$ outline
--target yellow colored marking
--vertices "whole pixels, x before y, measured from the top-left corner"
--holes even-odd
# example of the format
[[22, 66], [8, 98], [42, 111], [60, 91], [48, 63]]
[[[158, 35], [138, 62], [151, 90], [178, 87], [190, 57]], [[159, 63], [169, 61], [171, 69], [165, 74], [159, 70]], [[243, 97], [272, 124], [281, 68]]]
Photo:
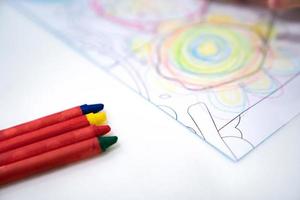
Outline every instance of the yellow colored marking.
[[224, 15], [212, 15], [214, 16], [209, 16], [208, 18], [208, 22], [217, 23], [235, 23], [236, 21], [235, 19], [230, 16]]
[[268, 24], [256, 24], [249, 27], [253, 30], [251, 31], [253, 31], [259, 35], [259, 36], [266, 37], [267, 37], [269, 33], [271, 35], [268, 37], [274, 38], [276, 35], [277, 34], [275, 29], [273, 28], [271, 29], [271, 33], [269, 29], [271, 28], [269, 27]]
[[218, 94], [218, 95], [221, 100], [221, 101], [227, 105], [236, 106], [241, 104], [243, 100], [243, 95], [242, 95], [240, 90], [236, 90], [234, 91], [223, 91]]
[[207, 42], [205, 43], [200, 46], [199, 46], [198, 50], [202, 55], [209, 56], [216, 54], [218, 49], [217, 49], [216, 45], [212, 42]]

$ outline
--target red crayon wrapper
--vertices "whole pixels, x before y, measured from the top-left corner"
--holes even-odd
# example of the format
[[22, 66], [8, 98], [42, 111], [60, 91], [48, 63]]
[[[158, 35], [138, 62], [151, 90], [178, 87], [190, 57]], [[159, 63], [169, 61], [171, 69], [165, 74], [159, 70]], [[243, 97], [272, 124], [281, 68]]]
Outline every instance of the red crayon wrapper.
[[84, 115], [65, 121], [49, 126], [24, 134], [2, 141], [0, 141], [0, 153], [2, 153], [8, 151], [27, 145], [31, 144], [35, 142], [59, 135], [66, 132], [84, 127], [89, 126], [90, 124], [85, 115]]
[[42, 154], [23, 160], [8, 165], [0, 166], [0, 185], [6, 184], [12, 181], [14, 181], [45, 171], [68, 164], [77, 161], [93, 156], [100, 154], [102, 151], [97, 138], [90, 139], [64, 147]]
[[78, 105], [78, 107], [71, 108], [64, 111], [53, 114], [25, 123], [9, 128], [1, 130], [0, 131], [0, 141], [1, 141], [21, 135], [25, 133], [37, 130], [44, 127], [48, 126], [67, 120], [77, 117], [83, 114], [81, 109]]
[[58, 136], [54, 137], [22, 147], [6, 152], [0, 154], [0, 166], [9, 164], [15, 162], [47, 152], [53, 150], [72, 144], [88, 139], [108, 133], [110, 131], [110, 127], [108, 125], [98, 126], [94, 126], [92, 125], [87, 127], [71, 131]]

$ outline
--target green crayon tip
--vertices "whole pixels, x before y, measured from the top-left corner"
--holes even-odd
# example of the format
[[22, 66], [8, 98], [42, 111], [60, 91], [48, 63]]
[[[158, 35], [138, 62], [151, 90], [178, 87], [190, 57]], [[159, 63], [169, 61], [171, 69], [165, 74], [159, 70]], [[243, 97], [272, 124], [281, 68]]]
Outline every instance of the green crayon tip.
[[98, 137], [98, 141], [100, 145], [102, 150], [104, 151], [109, 147], [117, 142], [118, 138], [117, 136], [109, 136], [105, 137]]

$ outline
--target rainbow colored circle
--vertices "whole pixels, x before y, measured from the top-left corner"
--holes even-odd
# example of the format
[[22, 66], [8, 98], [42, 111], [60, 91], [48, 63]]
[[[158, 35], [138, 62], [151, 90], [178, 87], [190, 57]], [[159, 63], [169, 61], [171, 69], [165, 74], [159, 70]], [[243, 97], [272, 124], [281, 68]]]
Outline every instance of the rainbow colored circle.
[[182, 84], [185, 88], [193, 90], [199, 90], [216, 87], [226, 84], [232, 83], [244, 77], [249, 76], [255, 73], [260, 69], [263, 57], [262, 49], [263, 43], [257, 35], [249, 30], [244, 28], [226, 25], [202, 23], [177, 30], [171, 35], [164, 40], [161, 46], [159, 54], [162, 63], [158, 67], [158, 71], [165, 79], [174, 80]]

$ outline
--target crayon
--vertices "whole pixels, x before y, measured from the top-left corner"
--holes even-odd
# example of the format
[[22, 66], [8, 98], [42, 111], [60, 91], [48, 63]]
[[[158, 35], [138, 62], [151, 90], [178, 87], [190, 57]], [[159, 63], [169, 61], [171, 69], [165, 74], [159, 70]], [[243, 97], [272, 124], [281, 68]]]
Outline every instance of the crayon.
[[104, 135], [110, 131], [110, 127], [107, 125], [98, 126], [90, 125], [90, 126], [75, 130], [65, 133], [55, 137], [53, 137], [25, 146], [6, 152], [0, 154], [0, 166], [9, 164], [15, 162], [47, 152], [53, 150], [72, 144], [88, 139], [95, 137]]
[[105, 123], [106, 121], [106, 117], [105, 112], [100, 112], [98, 113], [92, 113], [78, 117], [62, 122], [46, 127], [11, 138], [3, 141], [0, 141], [0, 153], [2, 153], [8, 151], [27, 145], [52, 137], [59, 135], [66, 132], [87, 126], [91, 124], [92, 125], [101, 125]]
[[0, 185], [2, 185], [25, 178], [45, 171], [59, 167], [100, 154], [104, 151], [110, 146], [117, 142], [117, 136], [103, 137], [98, 137], [100, 136], [86, 140], [70, 145], [51, 151], [23, 160], [17, 162], [2, 166], [0, 166]]
[[44, 127], [48, 126], [67, 120], [83, 115], [91, 113], [96, 113], [102, 110], [104, 106], [102, 105], [104, 104], [97, 104], [87, 105], [85, 104], [83, 105], [68, 109], [64, 111], [56, 113], [28, 122], [15, 126], [6, 129], [0, 130], [0, 141], [1, 141], [14, 137], [24, 134], [24, 133], [34, 131]]

